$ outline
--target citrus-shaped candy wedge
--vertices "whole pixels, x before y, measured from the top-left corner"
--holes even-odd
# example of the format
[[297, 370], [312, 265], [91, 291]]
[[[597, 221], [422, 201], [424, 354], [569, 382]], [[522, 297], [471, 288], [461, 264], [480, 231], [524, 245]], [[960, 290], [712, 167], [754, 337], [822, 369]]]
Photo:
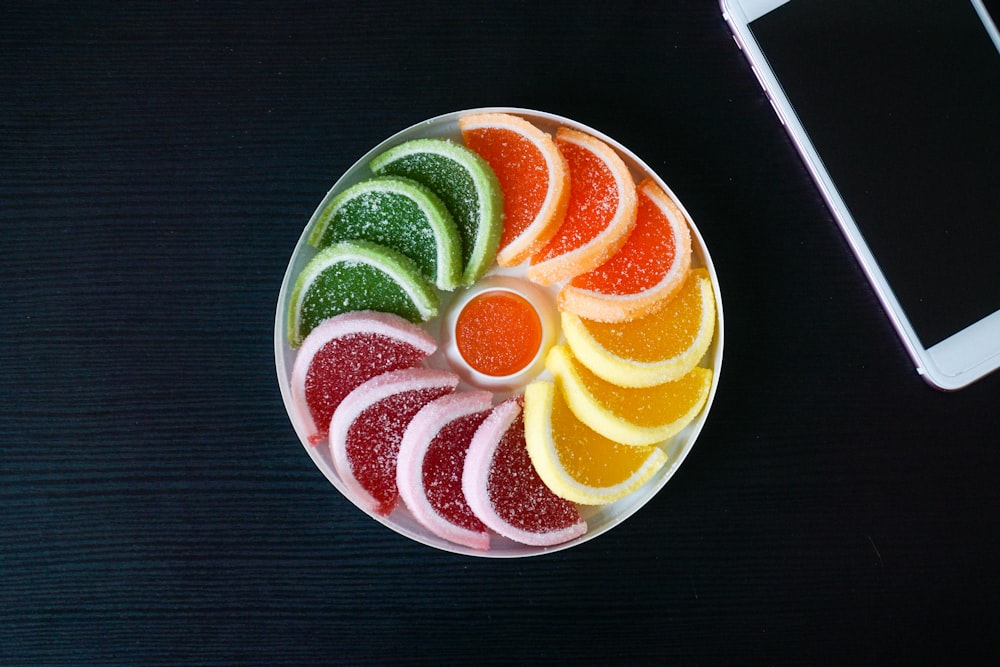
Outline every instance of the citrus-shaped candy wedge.
[[597, 433], [576, 418], [552, 382], [538, 381], [526, 386], [524, 414], [526, 446], [535, 469], [548, 488], [561, 497], [580, 504], [599, 505], [610, 503], [632, 493], [653, 476], [668, 461], [665, 452], [656, 446], [639, 447], [614, 442]]
[[648, 387], [681, 378], [697, 365], [710, 346], [715, 330], [715, 304], [710, 276], [704, 268], [691, 269], [682, 288], [663, 308], [649, 316], [621, 323], [604, 323], [586, 320], [567, 312], [561, 313], [562, 327], [568, 344], [577, 359], [600, 378], [622, 387]]
[[448, 140], [428, 138], [408, 141], [380, 154], [369, 163], [373, 173], [406, 177], [425, 185], [441, 199], [451, 214], [461, 238], [461, 284], [470, 285], [483, 276], [495, 259], [503, 226], [503, 200], [499, 182], [491, 167], [484, 159], [466, 147]]
[[560, 128], [556, 134], [555, 143], [567, 161], [570, 179], [570, 196], [565, 218], [555, 234], [541, 250], [533, 255], [525, 276], [539, 284], [548, 285], [594, 269], [606, 261], [624, 245], [635, 225], [637, 204], [634, 180], [621, 157], [606, 143], [585, 133], [567, 128]]
[[424, 277], [442, 290], [451, 291], [458, 285], [461, 269], [461, 242], [458, 230], [448, 209], [433, 191], [416, 181], [397, 177], [379, 177], [366, 180], [349, 187], [334, 198], [321, 213], [309, 237], [309, 243], [319, 249], [341, 241], [365, 240], [394, 249], [412, 260], [420, 269]]
[[492, 394], [484, 391], [472, 391], [445, 395], [425, 405], [414, 417], [404, 433], [400, 446], [397, 465], [397, 484], [401, 498], [419, 523], [436, 535], [446, 540], [480, 550], [489, 549], [490, 537], [487, 528], [472, 512], [462, 491], [462, 478], [467, 450], [475, 432], [492, 410]]
[[332, 416], [329, 432], [329, 440], [333, 463], [338, 474], [361, 507], [382, 517], [390, 514], [398, 503], [397, 464], [400, 443], [411, 420], [426, 404], [454, 390], [460, 380], [456, 375], [443, 371], [424, 368], [410, 368], [384, 373], [361, 384], [343, 399]]
[[668, 194], [648, 177], [637, 186], [637, 204], [636, 226], [623, 247], [602, 265], [570, 280], [558, 294], [559, 308], [587, 319], [608, 322], [620, 322], [651, 314], [664, 305], [682, 286], [691, 262], [691, 245], [689, 228], [683, 212]]
[[630, 388], [620, 387], [601, 379], [577, 361], [565, 345], [553, 347], [547, 356], [546, 366], [553, 375], [565, 401], [579, 420], [604, 437], [623, 444], [643, 446], [661, 442], [676, 434], [695, 418], [705, 404], [711, 386], [712, 370], [700, 367], [696, 367], [677, 380], [646, 388]]
[[551, 546], [571, 540], [584, 534], [588, 528], [575, 505], [555, 495], [541, 480], [533, 467], [526, 448], [521, 396], [515, 396], [496, 406], [477, 431], [467, 452], [462, 484], [465, 497], [476, 516], [497, 533], [519, 543], [535, 546]]
[[564, 219], [570, 188], [566, 162], [550, 136], [523, 118], [505, 113], [486, 113], [466, 116], [459, 119], [459, 125], [465, 144], [488, 162], [498, 179], [503, 196], [504, 220], [497, 261], [502, 266], [516, 266], [540, 249], [552, 236]]
[[345, 396], [362, 383], [385, 372], [414, 366], [434, 352], [437, 346], [435, 340], [421, 328], [396, 315], [369, 311], [359, 311], [339, 315], [324, 321], [307, 336], [297, 353], [292, 368], [290, 386], [295, 406], [306, 429], [309, 443], [315, 445], [326, 437], [332, 414]]
[[418, 268], [411, 260], [394, 250], [366, 241], [345, 241], [333, 245], [319, 252], [306, 266], [298, 276], [290, 298], [288, 310], [288, 334], [291, 347], [298, 347], [311, 330], [324, 320], [342, 313], [361, 310], [370, 310], [393, 313], [413, 322], [425, 321], [437, 315], [439, 300], [431, 285], [422, 277]]

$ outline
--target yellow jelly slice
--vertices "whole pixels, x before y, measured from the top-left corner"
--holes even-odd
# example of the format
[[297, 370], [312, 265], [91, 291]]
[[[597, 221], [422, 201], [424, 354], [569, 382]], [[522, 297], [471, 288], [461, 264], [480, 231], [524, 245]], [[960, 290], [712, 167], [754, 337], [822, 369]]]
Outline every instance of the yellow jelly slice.
[[705, 268], [691, 269], [682, 289], [664, 308], [646, 317], [618, 323], [606, 323], [586, 320], [564, 311], [562, 315], [562, 327], [570, 348], [581, 363], [602, 379], [623, 387], [647, 387], [678, 379], [695, 367], [707, 351], [714, 335], [716, 314], [711, 279]]
[[675, 435], [696, 417], [705, 404], [712, 383], [712, 370], [696, 367], [677, 380], [646, 388], [630, 388], [617, 386], [600, 378], [577, 361], [566, 346], [558, 345], [549, 352], [545, 366], [553, 375], [564, 399], [577, 418], [599, 434], [622, 444], [643, 446], [661, 442]]
[[538, 381], [528, 385], [525, 390], [524, 421], [527, 450], [538, 475], [554, 494], [578, 504], [596, 505], [607, 504], [623, 497], [634, 491], [651, 478], [667, 462], [667, 456], [663, 450], [655, 446], [638, 447], [616, 443], [595, 432], [576, 418], [552, 382]]

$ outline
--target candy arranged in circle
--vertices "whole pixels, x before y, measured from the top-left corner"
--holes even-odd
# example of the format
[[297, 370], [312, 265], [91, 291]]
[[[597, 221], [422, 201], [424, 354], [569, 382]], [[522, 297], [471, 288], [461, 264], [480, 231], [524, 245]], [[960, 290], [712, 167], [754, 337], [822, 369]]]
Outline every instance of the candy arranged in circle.
[[[344, 175], [318, 207], [293, 256], [280, 294], [275, 347], [282, 393], [307, 452], [332, 483], [363, 510], [404, 535], [442, 549], [483, 556], [523, 556], [571, 546], [607, 531], [648, 501], [676, 472], [703, 426], [717, 383], [722, 347], [721, 310], [712, 262], [696, 229], [669, 189], [635, 155], [608, 137], [567, 119], [523, 110], [487, 109], [453, 114], [416, 125], [377, 146]], [[361, 308], [385, 312], [428, 335], [438, 348], [405, 370], [389, 370], [358, 385], [334, 408], [327, 447], [308, 407], [283, 381], [308, 333]], [[450, 244], [460, 258], [455, 288], [437, 272], [441, 246], [434, 238], [435, 222], [450, 217], [459, 242]], [[654, 335], [647, 359], [620, 339], [672, 312], [673, 352]], [[466, 487], [466, 476], [477, 441], [503, 453], [487, 487]], [[403, 389], [381, 396], [383, 382], [421, 372], [443, 373], [437, 397]], [[446, 215], [429, 216], [385, 199], [408, 185], [445, 205]], [[698, 271], [709, 281], [696, 304], [680, 299]], [[530, 476], [546, 492], [537, 497], [517, 487]], [[541, 512], [545, 494], [558, 507], [573, 509], [569, 514]], [[600, 326], [625, 326], [606, 341]], [[571, 194], [574, 182], [587, 196]]]

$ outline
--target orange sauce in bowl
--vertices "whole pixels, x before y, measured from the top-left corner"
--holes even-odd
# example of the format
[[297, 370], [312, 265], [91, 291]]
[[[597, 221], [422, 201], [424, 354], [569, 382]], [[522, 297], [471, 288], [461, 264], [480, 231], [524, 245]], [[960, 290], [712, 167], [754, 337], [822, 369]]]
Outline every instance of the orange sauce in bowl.
[[494, 377], [502, 377], [515, 374], [529, 366], [537, 355], [542, 343], [542, 323], [538, 313], [529, 301], [518, 294], [504, 290], [491, 290], [479, 294], [468, 302], [459, 314], [455, 326], [455, 340], [459, 353], [468, 365], [477, 372]]

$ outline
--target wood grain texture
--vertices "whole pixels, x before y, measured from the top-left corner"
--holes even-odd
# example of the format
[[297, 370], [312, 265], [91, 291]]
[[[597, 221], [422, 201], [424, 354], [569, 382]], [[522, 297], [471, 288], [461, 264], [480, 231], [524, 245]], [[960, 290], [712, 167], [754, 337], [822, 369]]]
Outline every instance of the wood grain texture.
[[[998, 582], [998, 376], [952, 396], [932, 391], [918, 379], [711, 1], [591, 5], [462, 3], [425, 8], [416, 3], [175, 3], [137, 8], [106, 4], [27, 3], [0, 9], [0, 237], [2, 241], [0, 338], [0, 663], [7, 665], [351, 664], [916, 663], [996, 653]], [[612, 533], [570, 551], [531, 560], [499, 562], [450, 556], [407, 541], [363, 516], [324, 480], [295, 439], [278, 392], [271, 346], [275, 301], [288, 258], [311, 212], [340, 173], [379, 140], [417, 121], [448, 111], [490, 104], [527, 106], [571, 116], [620, 140], [661, 173], [696, 219], [718, 266], [726, 312], [726, 352], [719, 394], [707, 427], [681, 472], [655, 500]]]

